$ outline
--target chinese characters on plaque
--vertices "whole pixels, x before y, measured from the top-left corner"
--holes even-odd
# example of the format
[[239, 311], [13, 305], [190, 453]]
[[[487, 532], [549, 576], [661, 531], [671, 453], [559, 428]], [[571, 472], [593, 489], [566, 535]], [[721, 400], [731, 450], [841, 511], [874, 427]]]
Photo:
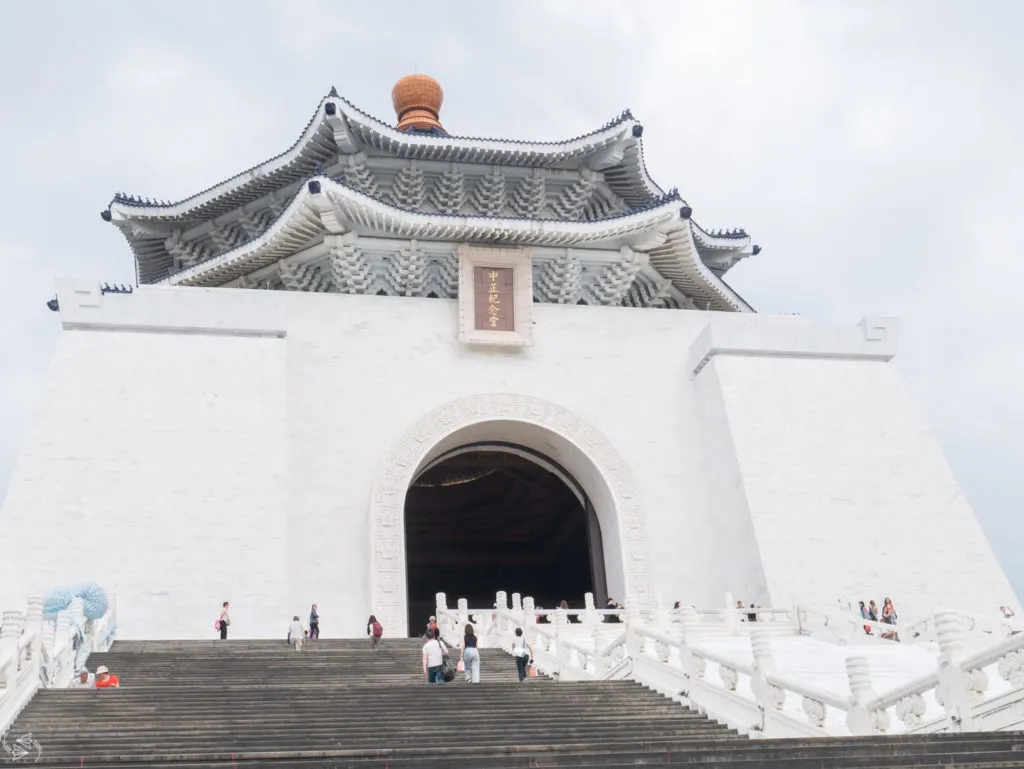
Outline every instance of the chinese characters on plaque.
[[490, 267], [474, 265], [475, 328], [479, 330], [498, 331], [515, 331], [514, 304], [514, 270], [508, 267]]

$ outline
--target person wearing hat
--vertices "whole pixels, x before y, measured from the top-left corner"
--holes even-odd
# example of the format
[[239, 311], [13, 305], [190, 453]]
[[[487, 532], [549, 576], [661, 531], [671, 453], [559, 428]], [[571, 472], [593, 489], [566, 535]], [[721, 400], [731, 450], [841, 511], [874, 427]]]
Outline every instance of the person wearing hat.
[[89, 672], [87, 668], [83, 668], [79, 673], [77, 678], [72, 681], [69, 688], [78, 689], [95, 689], [95, 681], [93, 676]]
[[429, 640], [435, 638], [435, 630], [437, 630], [437, 622], [435, 616], [430, 616], [427, 625], [424, 637]]
[[102, 688], [115, 688], [119, 687], [119, 680], [117, 676], [110, 674], [106, 666], [101, 665], [96, 670], [96, 675], [95, 686], [97, 689]]

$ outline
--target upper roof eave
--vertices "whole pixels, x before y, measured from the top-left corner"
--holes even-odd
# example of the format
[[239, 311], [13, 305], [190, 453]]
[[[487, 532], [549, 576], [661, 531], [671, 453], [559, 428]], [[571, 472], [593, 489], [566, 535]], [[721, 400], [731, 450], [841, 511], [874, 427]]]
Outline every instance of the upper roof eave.
[[[356, 107], [333, 91], [322, 100], [298, 139], [289, 149], [222, 182], [177, 202], [163, 202], [117, 193], [107, 207], [111, 214], [126, 219], [156, 219], [170, 221], [204, 218], [199, 209], [223, 197], [265, 184], [268, 178], [285, 171], [309, 175], [316, 173], [319, 162], [306, 153], [322, 131], [326, 134], [332, 121], [343, 120], [345, 125], [336, 127], [356, 134], [359, 144], [402, 157], [425, 159], [531, 166], [550, 166], [571, 159], [585, 158], [608, 149], [620, 141], [634, 140], [638, 149], [626, 176], [635, 196], [649, 200], [665, 193], [650, 177], [643, 162], [641, 136], [644, 129], [628, 110], [594, 131], [569, 139], [550, 142], [451, 136], [439, 136], [402, 132]], [[265, 193], [261, 190], [253, 199]]]

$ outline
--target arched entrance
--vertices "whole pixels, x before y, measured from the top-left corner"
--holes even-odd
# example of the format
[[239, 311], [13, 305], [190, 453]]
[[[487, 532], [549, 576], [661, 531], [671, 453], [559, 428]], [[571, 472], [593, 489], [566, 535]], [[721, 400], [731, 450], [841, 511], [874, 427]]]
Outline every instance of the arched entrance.
[[405, 499], [405, 524], [408, 624], [414, 633], [434, 610], [436, 592], [444, 591], [454, 598], [466, 598], [472, 607], [490, 606], [497, 590], [516, 590], [535, 598], [538, 606], [552, 608], [565, 598], [579, 606], [582, 595], [591, 591], [600, 605], [606, 600], [606, 584], [600, 523], [584, 489], [564, 469], [531, 449], [504, 443], [476, 443], [454, 449], [429, 462], [415, 477]]
[[[381, 619], [389, 636], [403, 636], [408, 634], [408, 614], [405, 535], [405, 500], [411, 484], [433, 462], [451, 451], [476, 444], [501, 443], [531, 451], [562, 469], [582, 489], [599, 524], [608, 594], [647, 607], [651, 598], [645, 513], [630, 470], [608, 440], [597, 430], [566, 409], [543, 400], [518, 395], [498, 394], [467, 397], [444, 405], [420, 420], [389, 454], [371, 500], [371, 611]], [[519, 590], [510, 584], [502, 589]]]

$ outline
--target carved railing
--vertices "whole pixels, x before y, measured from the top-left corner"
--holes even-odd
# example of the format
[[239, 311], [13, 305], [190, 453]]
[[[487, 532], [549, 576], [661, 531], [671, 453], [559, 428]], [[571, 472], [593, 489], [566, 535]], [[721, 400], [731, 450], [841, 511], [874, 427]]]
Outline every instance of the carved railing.
[[39, 688], [61, 688], [69, 685], [78, 669], [84, 666], [90, 652], [108, 650], [116, 631], [116, 600], [111, 597], [106, 615], [97, 620], [85, 620], [84, 599], [75, 597], [69, 608], [52, 617], [44, 617], [42, 596], [29, 596], [26, 612], [4, 611], [0, 628], [0, 735], [4, 734]]
[[[837, 611], [826, 611], [804, 606], [798, 606], [798, 622], [802, 633], [838, 643], [849, 644], [871, 643], [891, 633], [897, 633], [900, 641], [906, 643], [936, 643], [935, 612], [920, 618], [891, 624], [861, 617], [858, 609], [845, 605]], [[959, 618], [967, 637], [975, 643], [989, 645], [997, 639], [1006, 638], [1020, 631], [1011, 620], [996, 616], [987, 616], [961, 611], [951, 611]]]
[[[510, 608], [505, 593], [499, 591], [493, 610], [471, 611], [461, 599], [456, 610], [448, 610], [444, 594], [438, 594], [437, 616], [446, 639], [458, 646], [465, 623], [472, 620], [483, 645], [511, 651], [516, 627], [522, 628], [540, 672], [562, 681], [628, 677], [746, 734], [775, 737], [1011, 729], [1024, 728], [1024, 633], [1001, 639], [976, 653], [965, 653], [967, 639], [977, 628], [962, 612], [941, 611], [919, 625], [930, 628], [938, 649], [934, 669], [884, 692], [876, 693], [868, 656], [873, 653], [854, 646], [845, 657], [845, 669], [834, 671], [828, 686], [778, 670], [772, 649], [782, 636], [810, 635], [822, 643], [847, 644], [851, 638], [865, 637], [864, 643], [883, 645], [899, 656], [905, 648], [864, 633], [864, 625], [878, 632], [905, 632], [912, 627], [870, 622], [848, 612], [822, 612], [802, 607], [791, 610], [724, 609], [699, 612], [690, 606], [670, 611], [659, 606], [643, 616], [627, 600], [627, 610], [613, 613], [618, 623], [608, 622], [608, 613], [596, 609], [589, 593], [583, 610], [536, 611], [532, 599], [513, 594]], [[742, 659], [743, 640], [749, 636], [749, 658]], [[541, 615], [549, 622], [537, 624]]]
[[[1024, 635], [1005, 639], [980, 653], [964, 657], [965, 626], [958, 612], [940, 612], [933, 620], [940, 650], [935, 670], [881, 694], [874, 691], [868, 658], [855, 653], [846, 658], [847, 691], [833, 691], [776, 671], [771, 636], [758, 628], [751, 637], [751, 660], [741, 663], [709, 647], [698, 615], [687, 612], [679, 635], [630, 625], [628, 645], [633, 662], [632, 678], [743, 732], [770, 737], [945, 731], [969, 731], [1020, 728], [1024, 720], [1019, 708], [1024, 699]], [[1003, 690], [986, 695], [993, 670], [1004, 682]]]
[[479, 646], [487, 648], [498, 648], [511, 652], [516, 638], [515, 631], [520, 627], [533, 652], [535, 665], [540, 672], [560, 680], [592, 680], [613, 676], [620, 672], [625, 658], [624, 627], [621, 623], [622, 610], [599, 610], [594, 606], [592, 593], [585, 595], [585, 609], [537, 609], [532, 598], [514, 593], [509, 607], [507, 592], [498, 591], [494, 608], [487, 610], [470, 610], [465, 599], [458, 600], [456, 609], [448, 609], [445, 593], [437, 594], [436, 615], [444, 640], [452, 647], [460, 646], [466, 623], [473, 623]]

